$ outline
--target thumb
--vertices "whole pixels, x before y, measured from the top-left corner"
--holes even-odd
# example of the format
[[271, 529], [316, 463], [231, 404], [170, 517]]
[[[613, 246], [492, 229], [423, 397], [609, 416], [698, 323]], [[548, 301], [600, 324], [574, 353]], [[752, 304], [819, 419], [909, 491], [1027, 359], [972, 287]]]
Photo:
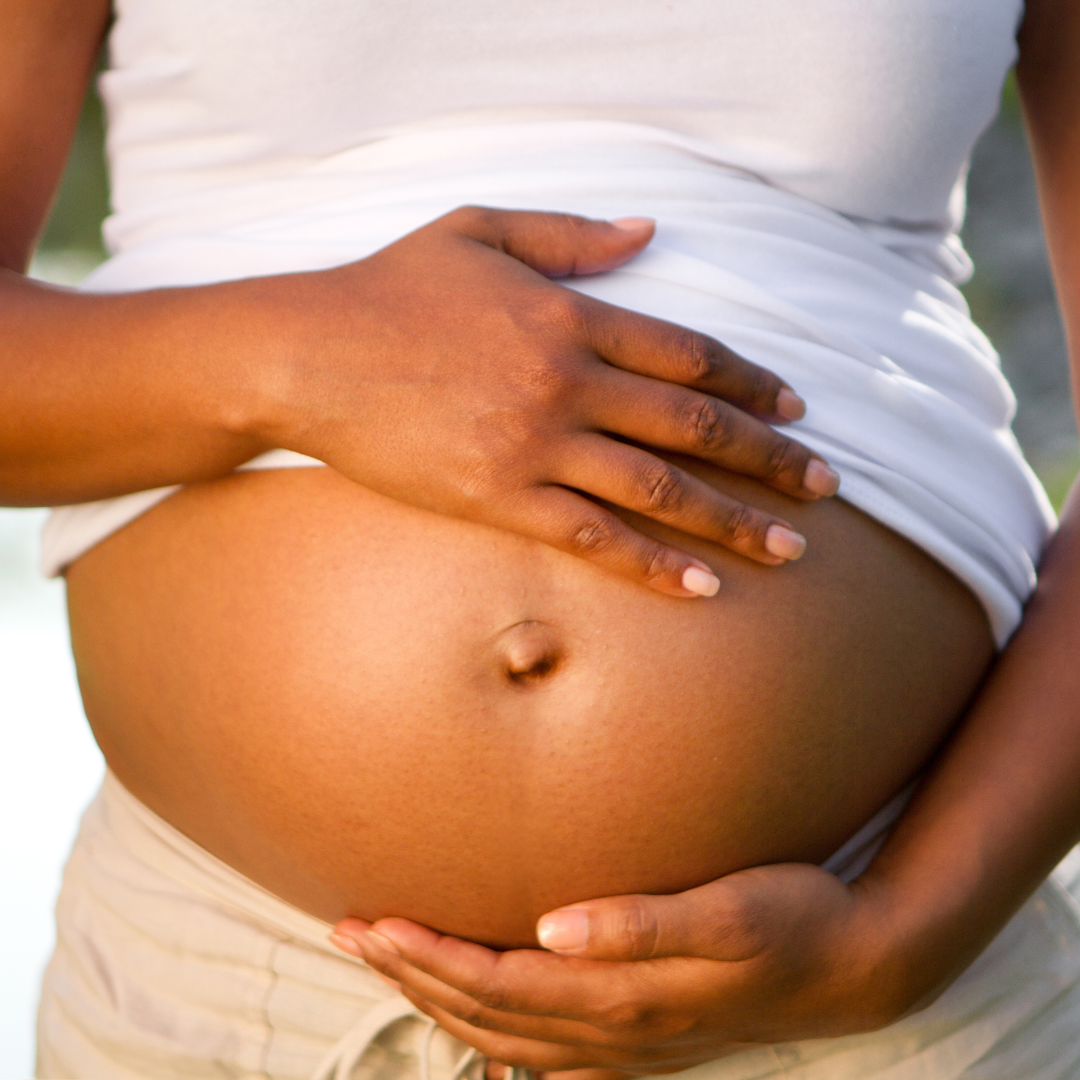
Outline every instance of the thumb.
[[462, 207], [442, 219], [459, 233], [512, 256], [543, 275], [554, 278], [603, 272], [621, 265], [640, 252], [652, 240], [656, 223], [650, 218], [624, 218], [608, 222], [568, 214], [498, 210], [479, 207]]
[[589, 901], [558, 909], [539, 918], [536, 935], [542, 947], [562, 955], [607, 960], [631, 961], [676, 956], [687, 956], [732, 961], [749, 958], [760, 949], [759, 920], [752, 896], [745, 895], [743, 889], [721, 880], [676, 895], [629, 895]]

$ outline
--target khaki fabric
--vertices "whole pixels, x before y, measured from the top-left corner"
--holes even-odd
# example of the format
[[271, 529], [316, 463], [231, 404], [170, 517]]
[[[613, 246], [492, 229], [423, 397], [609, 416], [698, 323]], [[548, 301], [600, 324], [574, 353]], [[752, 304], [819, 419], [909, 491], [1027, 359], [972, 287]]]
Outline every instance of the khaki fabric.
[[[39, 1016], [38, 1077], [44, 1080], [255, 1080], [423, 1080], [423, 1061], [429, 1058], [431, 1080], [450, 1080], [468, 1047], [436, 1029], [425, 1052], [431, 1025], [368, 969], [330, 946], [327, 925], [286, 904], [229, 868], [163, 822], [109, 777], [85, 815], [67, 868], [57, 909], [58, 943], [44, 980]], [[679, 1074], [687, 1080], [760, 1080], [777, 1077], [817, 1080], [1057, 1080], [1080, 1077], [1080, 910], [1072, 894], [1080, 874], [1080, 859], [1074, 854], [1025, 906], [971, 969], [933, 1007], [875, 1034], [753, 1049]], [[477, 1059], [466, 1066], [465, 1076], [479, 1077], [483, 1063]]]

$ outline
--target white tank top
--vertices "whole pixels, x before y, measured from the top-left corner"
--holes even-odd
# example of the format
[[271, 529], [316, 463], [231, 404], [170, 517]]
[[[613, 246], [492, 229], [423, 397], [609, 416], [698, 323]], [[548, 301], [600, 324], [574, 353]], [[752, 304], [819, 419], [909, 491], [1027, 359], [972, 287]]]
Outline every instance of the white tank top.
[[115, 216], [108, 237], [118, 250], [136, 241], [148, 210], [171, 198], [300, 175], [335, 155], [398, 133], [526, 120], [606, 119], [654, 126], [703, 142], [709, 158], [849, 216], [940, 235], [956, 229], [963, 201], [958, 184], [974, 142], [996, 111], [1002, 80], [1014, 60], [1020, 0], [316, 0], [120, 0], [110, 46], [113, 69], [100, 81], [109, 116]]
[[[657, 238], [646, 252], [619, 271], [570, 283], [575, 289], [708, 332], [789, 380], [810, 404], [794, 433], [839, 468], [845, 498], [925, 548], [966, 582], [985, 604], [999, 642], [1015, 627], [1053, 516], [1009, 431], [1013, 402], [990, 345], [972, 324], [954, 286], [970, 269], [957, 237], [967, 157], [995, 110], [1023, 11], [1018, 0], [399, 0], [118, 0], [109, 71], [103, 75], [115, 212], [105, 226], [113, 256], [84, 287], [112, 291], [326, 267], [358, 259], [461, 203], [658, 218]], [[51, 573], [174, 488], [61, 510], [46, 527], [44, 565]], [[296, 456], [275, 452], [255, 465], [301, 464]]]

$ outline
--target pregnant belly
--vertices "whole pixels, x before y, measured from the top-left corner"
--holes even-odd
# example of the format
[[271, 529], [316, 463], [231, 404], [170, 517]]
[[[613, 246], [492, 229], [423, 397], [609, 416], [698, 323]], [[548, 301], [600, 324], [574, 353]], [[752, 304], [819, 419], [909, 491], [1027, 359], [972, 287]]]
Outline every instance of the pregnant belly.
[[73, 643], [87, 713], [110, 766], [135, 795], [199, 844], [273, 892], [320, 918], [402, 916], [495, 946], [533, 943], [534, 919], [557, 905], [606, 894], [679, 891], [748, 865], [779, 860], [823, 860], [917, 772], [960, 712], [992, 655], [985, 616], [969, 592], [922, 552], [839, 500], [805, 506], [703, 466], [694, 469], [711, 483], [783, 513], [809, 536], [804, 560], [778, 569], [761, 568], [709, 544], [677, 538], [718, 571], [723, 589], [708, 601], [663, 597], [534, 542], [396, 504], [320, 468], [251, 473], [184, 490], [81, 557], [67, 575]]

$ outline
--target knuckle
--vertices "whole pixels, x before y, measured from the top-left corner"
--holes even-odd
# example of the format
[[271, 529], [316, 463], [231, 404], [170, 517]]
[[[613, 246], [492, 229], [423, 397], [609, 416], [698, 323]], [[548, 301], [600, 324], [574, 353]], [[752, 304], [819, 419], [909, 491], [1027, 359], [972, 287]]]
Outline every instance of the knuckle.
[[587, 317], [585, 300], [577, 292], [557, 284], [553, 284], [543, 291], [542, 297], [538, 297], [538, 315], [543, 322], [557, 326], [570, 333], [576, 338], [581, 337]]
[[493, 492], [498, 491], [501, 486], [501, 479], [494, 474], [494, 470], [486, 463], [469, 462], [460, 472], [456, 479], [457, 494], [465, 505], [472, 507], [481, 506], [492, 497]]
[[487, 1028], [486, 1011], [479, 1002], [471, 999], [461, 999], [455, 1002], [452, 1012], [458, 1019], [476, 1028], [483, 1029]]
[[675, 568], [673, 559], [668, 549], [658, 543], [647, 548], [643, 561], [644, 567], [641, 579], [650, 584], [662, 581], [670, 576]]
[[728, 510], [725, 525], [730, 539], [737, 547], [748, 547], [763, 540], [765, 528], [763, 520], [758, 513], [745, 504], [737, 503]]
[[556, 283], [549, 283], [532, 289], [529, 295], [521, 297], [516, 312], [511, 314], [514, 332], [527, 339], [551, 342], [553, 347], [545, 351], [547, 355], [557, 357], [573, 353], [587, 337], [588, 314], [585, 299], [575, 292]]
[[[558, 417], [565, 417], [571, 404], [580, 394], [586, 383], [586, 374], [577, 358], [568, 351], [546, 349], [535, 353], [525, 362], [517, 364], [505, 374], [506, 381], [518, 396], [517, 409], [519, 414], [532, 417], [549, 416], [554, 411]], [[503, 422], [505, 410], [492, 412], [492, 419], [497, 422]]]
[[686, 369], [686, 382], [697, 383], [706, 380], [714, 371], [715, 367], [709, 340], [702, 334], [687, 328], [679, 328], [679, 338], [677, 344], [677, 350], [682, 359]]
[[577, 526], [570, 538], [570, 546], [578, 553], [586, 556], [599, 554], [611, 549], [616, 539], [616, 530], [613, 522], [604, 517], [595, 517]]
[[769, 943], [769, 935], [767, 931], [765, 915], [759, 903], [747, 898], [741, 898], [729, 904], [723, 926], [716, 929], [724, 935], [723, 948], [737, 950], [739, 955], [754, 956], [764, 951]]
[[765, 468], [768, 479], [777, 479], [785, 475], [794, 474], [800, 482], [805, 469], [809, 454], [807, 450], [792, 440], [781, 437], [777, 437], [770, 449]]
[[692, 444], [703, 450], [716, 452], [731, 444], [734, 434], [732, 420], [733, 414], [714, 398], [706, 398], [693, 406], [689, 416], [690, 437]]
[[612, 1041], [625, 1046], [633, 1040], [646, 1041], [654, 1012], [652, 1007], [629, 996], [623, 996], [610, 1002], [605, 1006], [602, 1017], [602, 1028], [612, 1037]]
[[651, 916], [640, 903], [630, 903], [621, 908], [615, 917], [616, 925], [614, 929], [616, 939], [625, 942], [629, 953], [636, 958], [647, 959], [654, 954], [658, 938], [658, 928], [655, 917]]
[[641, 486], [644, 508], [650, 513], [669, 513], [678, 509], [682, 503], [685, 493], [685, 484], [678, 469], [666, 462], [658, 461], [647, 466], [641, 480]]
[[740, 890], [731, 890], [723, 898], [721, 907], [722, 917], [715, 920], [709, 929], [709, 938], [712, 946], [726, 954], [746, 958], [763, 955], [768, 951], [775, 938], [775, 927], [770, 915], [767, 903], [754, 893]]
[[547, 404], [558, 407], [564, 405], [579, 389], [581, 381], [580, 374], [574, 370], [574, 366], [564, 358], [548, 355], [538, 359], [529, 372], [530, 391], [533, 397]]
[[772, 412], [776, 396], [783, 384], [777, 376], [767, 369], [742, 357], [726, 346], [718, 343], [717, 348], [718, 359], [716, 368], [724, 368], [733, 376], [738, 387], [738, 397], [746, 406], [762, 412]]
[[750, 393], [752, 398], [763, 410], [772, 408], [781, 384], [779, 379], [762, 367], [744, 362], [750, 385]]
[[[493, 981], [482, 986], [477, 987], [472, 991], [473, 997], [470, 1002], [474, 1009], [474, 1014], [480, 1019], [486, 1011], [493, 1011], [500, 1012], [507, 1011], [510, 996], [503, 985]], [[484, 1026], [478, 1022], [478, 1026]]]

